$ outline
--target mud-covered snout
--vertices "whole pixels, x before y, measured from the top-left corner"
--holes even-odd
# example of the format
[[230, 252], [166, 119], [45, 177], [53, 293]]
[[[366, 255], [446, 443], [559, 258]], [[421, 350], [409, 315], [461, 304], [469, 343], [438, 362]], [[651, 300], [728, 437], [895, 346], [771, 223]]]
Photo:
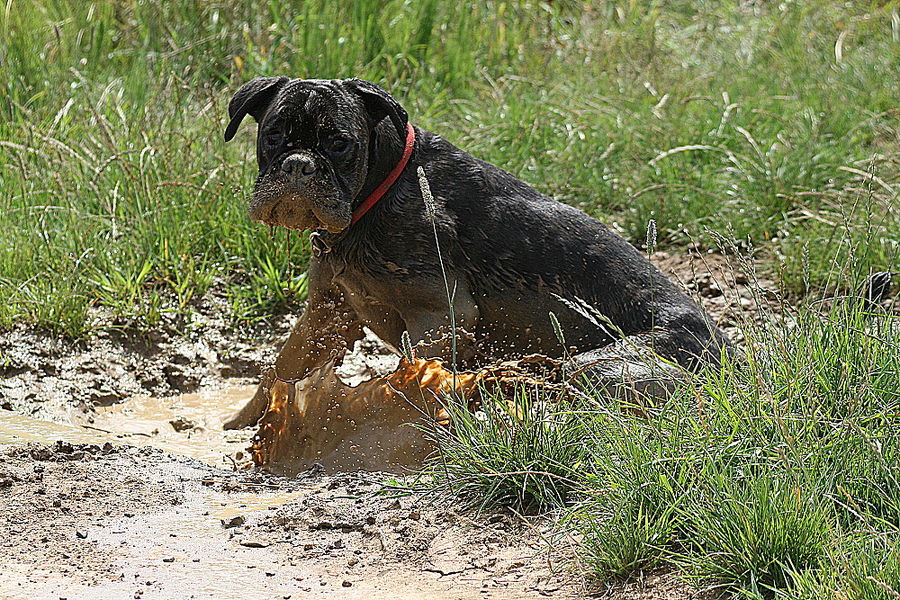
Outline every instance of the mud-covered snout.
[[286, 178], [301, 181], [314, 175], [317, 170], [317, 166], [313, 157], [307, 154], [290, 154], [282, 161], [280, 169]]
[[331, 232], [340, 232], [351, 224], [351, 201], [345, 198], [328, 166], [320, 163], [312, 152], [295, 152], [283, 156], [259, 176], [249, 210], [249, 218], [265, 224], [299, 230], [325, 229]]

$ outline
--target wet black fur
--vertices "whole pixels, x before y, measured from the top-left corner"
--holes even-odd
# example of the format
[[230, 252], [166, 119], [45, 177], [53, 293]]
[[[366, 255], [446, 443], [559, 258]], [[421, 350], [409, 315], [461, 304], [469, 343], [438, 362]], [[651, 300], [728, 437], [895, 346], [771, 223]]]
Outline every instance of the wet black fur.
[[[646, 259], [637, 249], [598, 220], [573, 207], [548, 198], [504, 170], [473, 157], [436, 134], [416, 127], [416, 141], [411, 160], [394, 186], [358, 223], [340, 232], [320, 236], [330, 251], [312, 259], [313, 267], [355, 300], [350, 302], [363, 322], [395, 348], [417, 312], [449, 312], [433, 231], [435, 225], [451, 287], [455, 285], [460, 323], [474, 325], [475, 345], [459, 353], [463, 362], [475, 363], [492, 358], [538, 353], [560, 357], [570, 352], [603, 358], [611, 347], [630, 356], [655, 353], [692, 370], [702, 363], [715, 363], [731, 345], [701, 309]], [[406, 113], [376, 102], [362, 103], [346, 100], [333, 103], [340, 112], [329, 117], [352, 128], [369, 127], [365, 164], [348, 167], [366, 170], [364, 182], [351, 204], [354, 208], [386, 175], [401, 156]], [[599, 327], [559, 297], [576, 303], [581, 299], [611, 321], [615, 328]], [[421, 194], [416, 169], [422, 166], [435, 199], [433, 220]], [[569, 348], [562, 347], [551, 325], [550, 312], [557, 316]], [[284, 111], [285, 101], [275, 95], [267, 100]], [[616, 329], [637, 344], [613, 344], [620, 336]], [[260, 158], [261, 177], [269, 167], [266, 157]], [[467, 311], [478, 313], [476, 319], [466, 319]]]

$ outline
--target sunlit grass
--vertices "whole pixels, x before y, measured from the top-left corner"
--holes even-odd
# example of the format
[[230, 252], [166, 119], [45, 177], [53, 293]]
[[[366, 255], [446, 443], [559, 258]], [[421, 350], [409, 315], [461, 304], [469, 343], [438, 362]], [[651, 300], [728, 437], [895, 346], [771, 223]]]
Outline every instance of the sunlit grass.
[[851, 300], [826, 308], [802, 308], [783, 321], [774, 319], [760, 327], [746, 326], [746, 362], [702, 373], [665, 404], [639, 415], [602, 396], [573, 405], [552, 395], [494, 399], [482, 408], [486, 417], [456, 415], [454, 432], [445, 434], [430, 468], [433, 489], [482, 506], [508, 505], [564, 512], [563, 526], [578, 533], [580, 561], [587, 572], [600, 581], [627, 579], [650, 569], [673, 568], [702, 588], [719, 588], [729, 597], [813, 597], [827, 588], [845, 591], [848, 598], [888, 598], [900, 591], [896, 546], [900, 529], [900, 323], [896, 316], [865, 313]]
[[[190, 318], [189, 304], [216, 283], [228, 295], [236, 320], [253, 319], [303, 300], [296, 282], [307, 261], [303, 251], [287, 257], [285, 239], [270, 240], [245, 217], [246, 196], [254, 176], [252, 126], [226, 147], [221, 137], [227, 100], [240, 83], [256, 75], [286, 73], [300, 77], [364, 77], [381, 83], [405, 103], [416, 124], [435, 130], [477, 156], [500, 165], [544, 191], [609, 221], [637, 244], [650, 218], [656, 219], [663, 245], [700, 239], [708, 229], [765, 248], [785, 266], [772, 265], [791, 290], [844, 289], [898, 258], [898, 117], [894, 82], [900, 80], [897, 7], [824, 2], [788, 3], [651, 2], [453, 3], [372, 0], [350, 3], [310, 2], [133, 2], [83, 3], [13, 0], [0, 11], [0, 226], [0, 327], [29, 322], [75, 334], [106, 324], [88, 318], [90, 307], [99, 303], [142, 328], [166, 314]], [[840, 278], [829, 278], [833, 261], [849, 267]], [[131, 304], [136, 285], [145, 300]], [[837, 238], [857, 241], [838, 247]]]

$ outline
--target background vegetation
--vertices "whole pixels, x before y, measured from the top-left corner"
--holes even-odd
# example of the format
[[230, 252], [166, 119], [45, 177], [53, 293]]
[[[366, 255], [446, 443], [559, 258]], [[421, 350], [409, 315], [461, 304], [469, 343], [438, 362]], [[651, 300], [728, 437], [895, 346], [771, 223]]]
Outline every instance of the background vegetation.
[[663, 1], [653, 2], [456, 2], [381, 0], [341, 2], [115, 0], [106, 2], [10, 0], [0, 10], [0, 293], [0, 328], [29, 322], [77, 336], [99, 326], [153, 327], [165, 314], [189, 321], [191, 302], [210, 291], [227, 299], [238, 324], [301, 299], [305, 253], [287, 256], [284, 238], [271, 240], [245, 217], [246, 197], [254, 175], [252, 125], [227, 147], [221, 139], [227, 102], [240, 83], [257, 75], [286, 73], [298, 77], [362, 77], [381, 83], [403, 101], [416, 123], [439, 132], [458, 145], [517, 174], [540, 189], [608, 221], [638, 244], [651, 217], [657, 220], [662, 244], [683, 244], [712, 230], [764, 251], [788, 288], [796, 292], [853, 285], [868, 271], [896, 262], [900, 232], [897, 206], [900, 27], [895, 3]]

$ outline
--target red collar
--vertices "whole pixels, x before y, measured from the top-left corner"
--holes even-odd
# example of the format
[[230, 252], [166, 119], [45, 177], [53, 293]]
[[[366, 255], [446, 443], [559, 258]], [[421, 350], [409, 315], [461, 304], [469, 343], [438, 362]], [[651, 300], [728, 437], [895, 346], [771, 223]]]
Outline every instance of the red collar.
[[415, 132], [413, 126], [407, 122], [407, 134], [404, 151], [401, 158], [385, 179], [352, 213], [351, 225], [357, 222], [380, 200], [393, 184], [407, 165], [413, 150], [415, 141]]

